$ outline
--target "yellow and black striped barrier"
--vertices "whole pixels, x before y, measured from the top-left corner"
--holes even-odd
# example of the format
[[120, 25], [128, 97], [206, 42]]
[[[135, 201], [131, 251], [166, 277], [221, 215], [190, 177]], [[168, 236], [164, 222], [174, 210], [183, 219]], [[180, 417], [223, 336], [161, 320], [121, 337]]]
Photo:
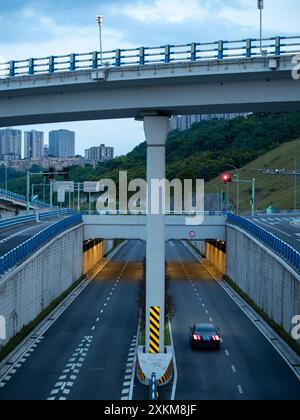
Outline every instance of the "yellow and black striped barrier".
[[150, 308], [150, 339], [149, 341], [150, 353], [159, 353], [160, 351], [160, 307], [158, 306], [153, 306], [151, 307]]
[[159, 380], [159, 385], [162, 385], [168, 382], [171, 378], [173, 374], [173, 362], [171, 362], [168, 368], [165, 373]]

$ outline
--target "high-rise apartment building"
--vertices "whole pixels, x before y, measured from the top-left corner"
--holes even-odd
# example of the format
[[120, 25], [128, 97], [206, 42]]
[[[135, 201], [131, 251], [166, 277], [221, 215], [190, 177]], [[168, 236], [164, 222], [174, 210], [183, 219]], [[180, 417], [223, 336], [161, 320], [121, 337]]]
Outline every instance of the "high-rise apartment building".
[[0, 129], [0, 160], [17, 160], [21, 158], [22, 131], [10, 128]]
[[49, 156], [56, 157], [64, 158], [75, 157], [75, 133], [71, 131], [67, 130], [56, 130], [49, 133]]
[[102, 145], [88, 149], [85, 150], [85, 159], [94, 161], [99, 162], [112, 159], [114, 158], [114, 148], [112, 147], [106, 147], [103, 143]]
[[250, 114], [248, 113], [222, 113], [218, 114], [203, 114], [193, 115], [173, 116], [170, 120], [170, 130], [177, 130], [182, 131], [187, 130], [191, 127], [193, 123], [198, 122], [216, 120], [229, 120], [239, 116], [246, 117]]
[[45, 133], [34, 130], [30, 130], [32, 131], [26, 132], [24, 134], [24, 158], [27, 159], [39, 159], [43, 158], [44, 152], [44, 134]]

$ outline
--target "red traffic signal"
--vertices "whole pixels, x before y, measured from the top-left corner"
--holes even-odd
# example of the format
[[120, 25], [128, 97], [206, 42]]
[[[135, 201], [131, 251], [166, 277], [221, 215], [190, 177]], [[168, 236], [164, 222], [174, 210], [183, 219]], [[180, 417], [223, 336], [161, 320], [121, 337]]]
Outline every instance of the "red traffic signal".
[[231, 183], [232, 181], [232, 176], [229, 174], [223, 174], [222, 176], [222, 180], [224, 183], [225, 184]]

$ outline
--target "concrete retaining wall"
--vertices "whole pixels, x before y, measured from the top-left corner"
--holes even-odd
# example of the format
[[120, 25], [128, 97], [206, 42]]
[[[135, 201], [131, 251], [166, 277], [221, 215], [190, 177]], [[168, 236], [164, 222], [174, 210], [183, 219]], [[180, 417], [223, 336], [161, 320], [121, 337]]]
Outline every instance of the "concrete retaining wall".
[[227, 242], [227, 274], [256, 304], [260, 308], [272, 319], [279, 325], [283, 327], [286, 332], [290, 333], [292, 325], [291, 324], [292, 319], [295, 315], [300, 314], [300, 276], [286, 263], [271, 251], [249, 235], [236, 227], [227, 226], [226, 230]]
[[0, 315], [5, 317], [6, 321], [6, 331], [7, 337], [6, 341], [0, 341], [0, 348], [25, 326], [33, 320], [59, 296], [67, 289], [81, 276], [83, 269], [82, 259], [83, 226], [79, 225], [63, 233], [55, 238], [26, 261], [8, 274], [0, 280]]

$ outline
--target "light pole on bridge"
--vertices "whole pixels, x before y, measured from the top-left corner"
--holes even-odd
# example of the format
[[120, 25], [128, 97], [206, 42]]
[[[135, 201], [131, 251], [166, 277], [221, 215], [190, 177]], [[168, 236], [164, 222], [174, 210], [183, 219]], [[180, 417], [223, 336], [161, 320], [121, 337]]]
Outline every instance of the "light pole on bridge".
[[257, 2], [257, 6], [260, 12], [260, 51], [262, 55], [265, 55], [265, 53], [262, 49], [262, 45], [263, 31], [263, 14], [264, 4], [264, 0], [258, 0]]
[[99, 33], [100, 49], [100, 64], [102, 67], [103, 63], [103, 57], [102, 40], [102, 34], [103, 16], [98, 14], [96, 18], [99, 29]]

